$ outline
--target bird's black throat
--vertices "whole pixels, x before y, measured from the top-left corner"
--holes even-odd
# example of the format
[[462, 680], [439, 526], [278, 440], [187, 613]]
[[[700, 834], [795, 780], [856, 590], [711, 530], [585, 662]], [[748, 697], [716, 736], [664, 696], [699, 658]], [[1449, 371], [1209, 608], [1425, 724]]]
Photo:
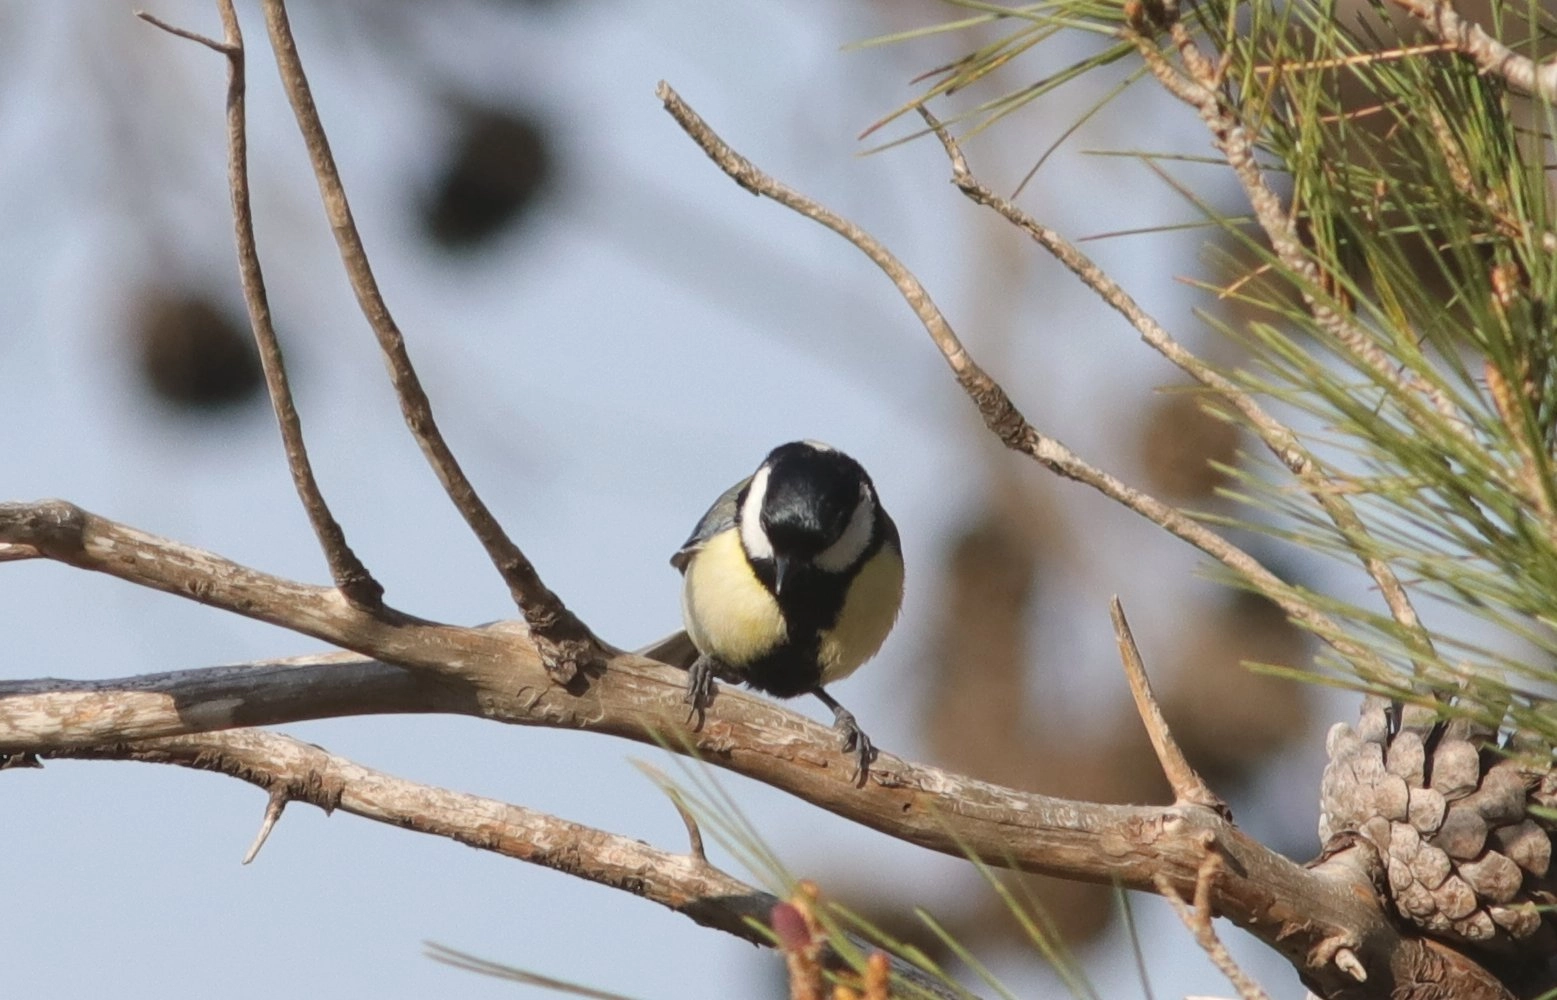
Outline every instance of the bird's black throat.
[[[755, 576], [777, 600], [784, 618], [788, 636], [786, 641], [752, 662], [736, 667], [742, 680], [750, 687], [778, 698], [790, 698], [813, 691], [821, 682], [821, 666], [818, 659], [822, 634], [837, 625], [854, 572], [828, 573], [806, 563], [793, 567], [781, 591], [777, 587], [775, 562], [770, 558], [750, 559]], [[859, 559], [860, 565], [876, 554], [885, 540], [879, 530]]]

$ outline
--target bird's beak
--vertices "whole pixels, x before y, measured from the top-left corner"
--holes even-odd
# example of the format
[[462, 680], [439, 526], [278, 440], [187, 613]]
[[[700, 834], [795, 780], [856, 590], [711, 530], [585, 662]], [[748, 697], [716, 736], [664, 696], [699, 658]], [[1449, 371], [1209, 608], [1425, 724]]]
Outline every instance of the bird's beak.
[[775, 555], [774, 559], [775, 567], [775, 595], [782, 594], [789, 576], [793, 568], [793, 564], [784, 555]]

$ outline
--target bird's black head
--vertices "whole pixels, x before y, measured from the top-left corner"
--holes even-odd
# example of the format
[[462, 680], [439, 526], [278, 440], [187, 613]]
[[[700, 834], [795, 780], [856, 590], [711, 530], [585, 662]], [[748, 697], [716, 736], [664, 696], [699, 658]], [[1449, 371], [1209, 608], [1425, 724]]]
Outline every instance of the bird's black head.
[[856, 460], [822, 443], [804, 441], [785, 444], [772, 451], [754, 476], [740, 510], [740, 533], [748, 555], [757, 560], [771, 559], [776, 566], [777, 590], [798, 572], [814, 569], [827, 573], [841, 573], [853, 567], [866, 552], [875, 535], [876, 499], [869, 476]]

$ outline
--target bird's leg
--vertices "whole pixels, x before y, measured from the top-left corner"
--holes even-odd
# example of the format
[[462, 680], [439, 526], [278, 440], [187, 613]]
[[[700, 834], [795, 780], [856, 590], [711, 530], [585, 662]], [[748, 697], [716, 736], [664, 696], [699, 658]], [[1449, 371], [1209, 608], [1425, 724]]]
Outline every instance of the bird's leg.
[[854, 716], [826, 692], [822, 687], [818, 686], [811, 692], [833, 711], [835, 718], [835, 728], [843, 735], [843, 751], [855, 751], [859, 764], [857, 783], [862, 788], [867, 780], [870, 765], [876, 758], [878, 753], [868, 737], [860, 728]]
[[687, 692], [683, 702], [691, 706], [689, 722], [695, 719], [694, 730], [700, 730], [703, 724], [706, 710], [714, 695], [713, 682], [716, 673], [723, 673], [722, 666], [717, 660], [701, 653], [688, 669]]

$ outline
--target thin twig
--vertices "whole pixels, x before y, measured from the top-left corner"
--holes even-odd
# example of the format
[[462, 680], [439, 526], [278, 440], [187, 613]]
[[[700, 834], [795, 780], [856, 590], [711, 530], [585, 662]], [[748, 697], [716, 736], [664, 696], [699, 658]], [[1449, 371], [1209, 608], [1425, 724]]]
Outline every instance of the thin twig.
[[[1436, 412], [1442, 427], [1468, 444], [1475, 443], [1461, 416], [1440, 389], [1419, 375], [1403, 371], [1364, 330], [1316, 292], [1324, 283], [1317, 264], [1304, 248], [1294, 218], [1287, 213], [1255, 157], [1252, 137], [1221, 95], [1221, 71], [1201, 50], [1190, 31], [1172, 14], [1166, 24], [1150, 23], [1138, 17], [1133, 28], [1125, 31], [1160, 84], [1173, 95], [1196, 110], [1240, 184], [1254, 214], [1278, 259], [1297, 278], [1293, 283], [1314, 321], [1380, 385], [1389, 386], [1407, 418], [1419, 423], [1428, 421], [1427, 408]], [[1169, 63], [1152, 32], [1164, 26], [1184, 66], [1183, 72]], [[1429, 405], [1420, 411], [1413, 408], [1419, 400]]]
[[698, 821], [679, 793], [670, 795], [671, 801], [684, 823], [689, 839], [689, 854], [696, 860], [704, 864], [708, 863], [706, 852]]
[[137, 16], [172, 34], [201, 43], [225, 55], [228, 65], [226, 112], [228, 176], [241, 285], [273, 410], [277, 419], [295, 488], [326, 558], [334, 582], [347, 599], [366, 608], [377, 608], [382, 602], [383, 589], [348, 545], [342, 528], [331, 513], [319, 487], [308, 456], [279, 341], [274, 328], [255, 237], [247, 165], [245, 50], [241, 30], [232, 0], [219, 0], [218, 6], [225, 35], [221, 43], [175, 27], [140, 11]]
[[1269, 995], [1241, 969], [1217, 935], [1212, 924], [1212, 910], [1211, 901], [1213, 886], [1222, 869], [1222, 856], [1209, 846], [1197, 876], [1193, 911], [1183, 900], [1170, 880], [1163, 876], [1158, 876], [1157, 887], [1212, 961], [1235, 988], [1242, 1000], [1270, 1000]]
[[1537, 97], [1549, 104], [1557, 101], [1557, 63], [1538, 64], [1531, 58], [1517, 53], [1481, 28], [1476, 22], [1461, 17], [1446, 0], [1391, 0], [1394, 4], [1412, 15], [1436, 37], [1474, 61], [1481, 72], [1498, 76], [1515, 89]]
[[176, 26], [144, 10], [137, 9], [133, 11], [134, 16], [174, 36], [197, 43], [219, 53], [229, 56], [233, 54], [232, 43], [228, 41], [220, 41], [194, 31]]
[[653, 781], [671, 802], [684, 824], [688, 834], [690, 856], [704, 863], [708, 862], [699, 823], [678, 786], [659, 768], [645, 761], [639, 760], [633, 762], [636, 767]]
[[1231, 815], [1225, 802], [1214, 793], [1188, 762], [1173, 737], [1151, 688], [1138, 647], [1135, 641], [1119, 598], [1115, 596], [1111, 599], [1110, 610], [1117, 643], [1135, 706], [1178, 803], [1209, 807], [1230, 820]]
[[1347, 638], [1341, 626], [1293, 587], [1273, 574], [1250, 554], [1168, 504], [1131, 487], [1082, 460], [1060, 442], [1039, 432], [1029, 424], [1000, 385], [974, 361], [922, 284], [889, 250], [858, 226], [764, 173], [731, 148], [663, 81], [656, 92], [673, 118], [727, 175], [752, 193], [767, 197], [828, 228], [850, 241], [888, 275], [935, 343], [988, 426], [1007, 447], [1027, 455], [1055, 473], [1088, 485], [1218, 560], [1268, 595], [1286, 612], [1376, 680], [1390, 676], [1390, 669], [1376, 653]]
[[[957, 141], [926, 107], [919, 108], [922, 116], [943, 145], [951, 164], [953, 183], [975, 203], [988, 207], [1026, 233], [1126, 319], [1149, 346], [1236, 409], [1280, 463], [1289, 469], [1336, 525], [1379, 588], [1394, 619], [1407, 633], [1414, 649], [1423, 660], [1434, 658], [1433, 645], [1403, 585], [1386, 561], [1368, 553], [1373, 544], [1358, 514], [1335, 489], [1333, 482], [1289, 427], [1268, 414], [1253, 396], [1184, 347], [1099, 266], [1056, 231], [1044, 225], [1009, 200], [997, 194], [973, 174]], [[1425, 666], [1419, 663], [1416, 670], [1423, 673]]]
[[403, 337], [379, 289], [358, 230], [291, 31], [283, 0], [265, 0], [263, 7], [269, 36], [283, 83], [304, 141], [345, 269], [361, 310], [379, 343], [407, 425], [446, 492], [502, 576], [516, 604], [536, 638], [549, 672], [561, 684], [572, 680], [582, 668], [599, 660], [602, 647], [590, 631], [543, 582], [532, 563], [511, 539], [477, 493], [438, 428], [429, 399], [412, 364]]

